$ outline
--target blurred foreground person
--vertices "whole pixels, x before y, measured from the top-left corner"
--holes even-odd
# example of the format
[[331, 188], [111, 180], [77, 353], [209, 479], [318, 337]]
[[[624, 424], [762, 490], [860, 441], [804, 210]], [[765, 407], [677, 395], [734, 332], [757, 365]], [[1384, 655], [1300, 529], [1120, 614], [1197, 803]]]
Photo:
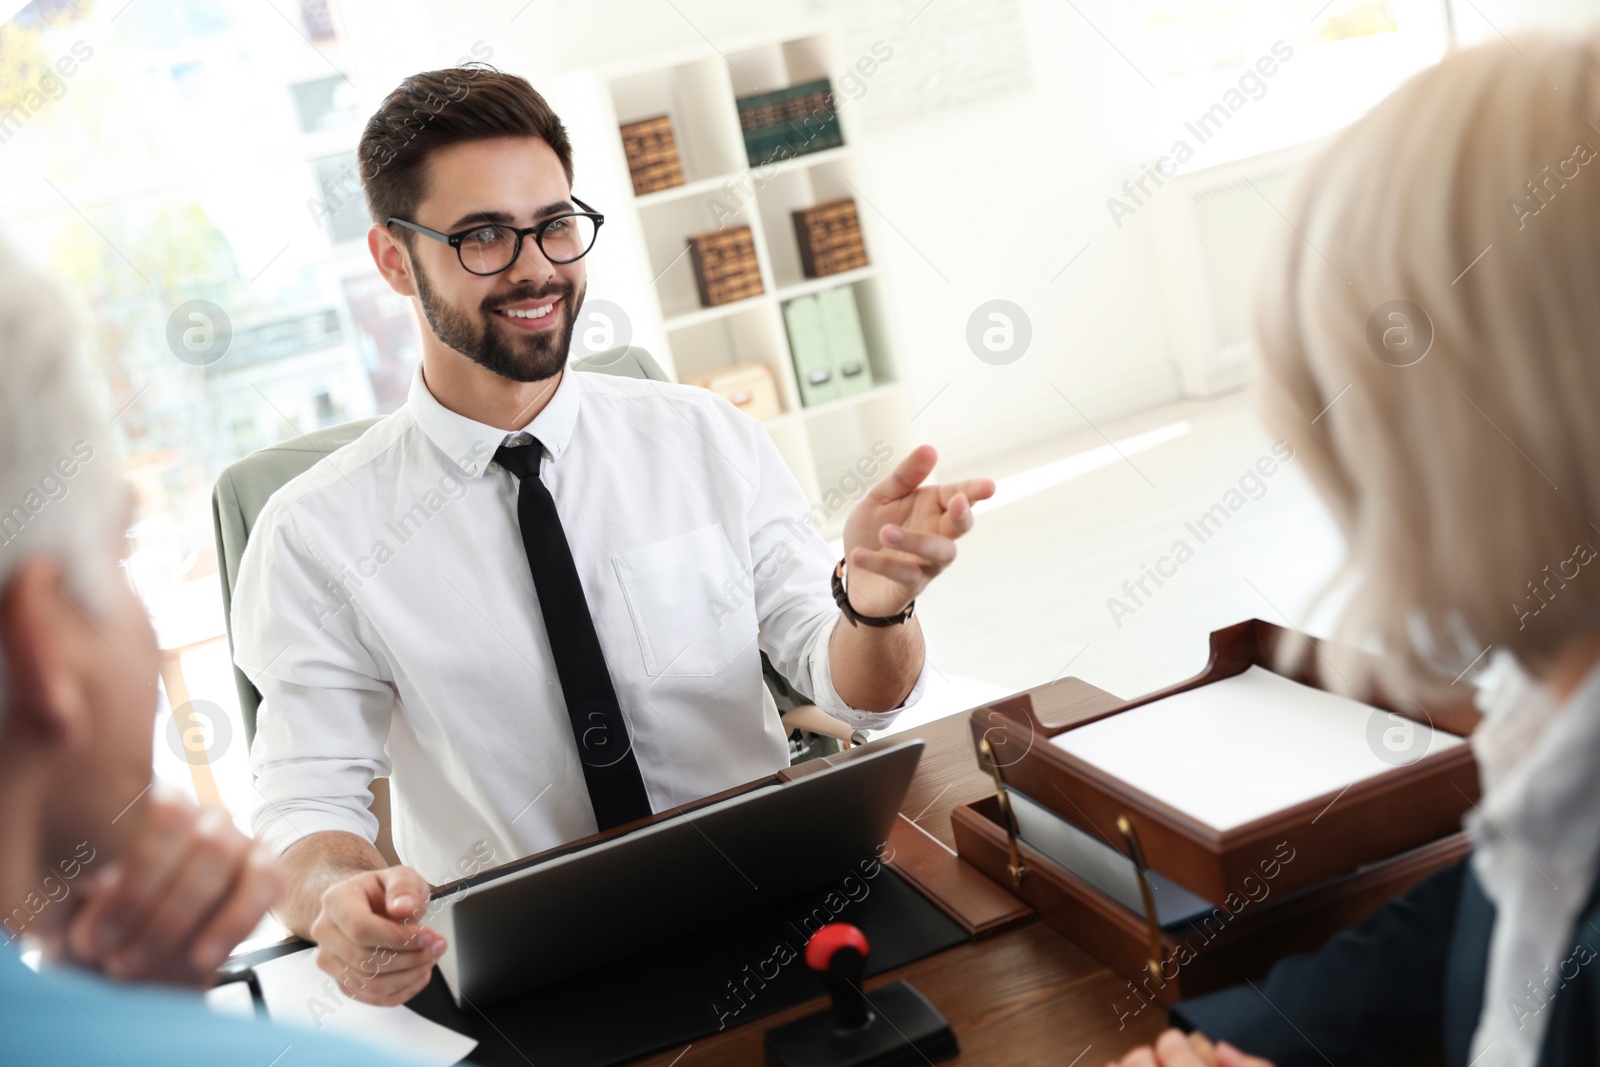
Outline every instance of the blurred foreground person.
[[1384, 1064], [1417, 1047], [1441, 1045], [1449, 1065], [1516, 1067], [1600, 1063], [1600, 905], [1595, 892], [1600, 840], [1600, 572], [1600, 404], [1600, 45], [1596, 37], [1536, 37], [1461, 51], [1415, 77], [1336, 140], [1310, 170], [1258, 296], [1264, 421], [1294, 447], [1345, 535], [1351, 596], [1337, 639], [1382, 652], [1376, 678], [1349, 677], [1420, 699], [1461, 700], [1457, 676], [1493, 660], [1498, 681], [1479, 698], [1486, 716], [1472, 739], [1485, 793], [1467, 820], [1475, 851], [1311, 955], [1282, 961], [1265, 980], [1178, 1004], [1171, 1015], [1191, 1036], [1170, 1032], [1123, 1064], [1243, 1064], [1239, 1048], [1283, 1066]]
[[[69, 308], [54, 285], [26, 269], [9, 246], [0, 241], [0, 927], [0, 1062], [94, 1065], [238, 1065], [288, 1067], [394, 1061], [359, 1045], [211, 1014], [193, 992], [135, 988], [135, 980], [203, 988], [231, 949], [253, 929], [282, 888], [282, 877], [267, 849], [236, 831], [226, 813], [150, 797], [158, 657], [155, 632], [119, 565], [133, 500], [108, 443], [108, 419], [93, 403]], [[34, 973], [19, 956], [28, 940], [43, 946], [51, 961]]]

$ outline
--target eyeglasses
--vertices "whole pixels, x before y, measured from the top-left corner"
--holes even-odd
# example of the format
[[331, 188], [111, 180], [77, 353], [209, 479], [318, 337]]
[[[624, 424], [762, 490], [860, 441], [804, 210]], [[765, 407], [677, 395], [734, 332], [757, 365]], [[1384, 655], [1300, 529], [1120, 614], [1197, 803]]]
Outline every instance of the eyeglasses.
[[492, 275], [508, 269], [519, 257], [524, 237], [532, 236], [544, 256], [555, 265], [576, 262], [590, 251], [605, 217], [577, 198], [573, 199], [585, 211], [565, 213], [549, 218], [532, 227], [522, 228], [499, 224], [481, 224], [453, 233], [447, 234], [395, 216], [387, 219], [387, 224], [397, 224], [454, 248], [464, 269], [476, 275]]

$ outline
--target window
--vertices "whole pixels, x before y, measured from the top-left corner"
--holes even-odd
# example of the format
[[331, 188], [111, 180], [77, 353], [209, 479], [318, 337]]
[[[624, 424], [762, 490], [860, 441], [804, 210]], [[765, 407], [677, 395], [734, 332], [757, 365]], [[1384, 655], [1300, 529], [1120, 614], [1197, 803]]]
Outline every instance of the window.
[[[246, 755], [224, 630], [210, 507], [212, 488], [223, 467], [251, 451], [314, 429], [391, 411], [402, 404], [419, 351], [405, 306], [376, 275], [362, 239], [368, 223], [353, 156], [366, 103], [345, 76], [337, 19], [328, 4], [223, 4], [178, 0], [35, 0], [0, 31], [0, 226], [45, 270], [71, 287], [88, 308], [87, 344], [139, 504], [130, 569], [177, 674], [163, 670], [164, 693], [198, 712], [221, 797], [238, 817], [253, 807]], [[163, 703], [157, 736], [157, 774], [186, 786], [191, 778], [171, 712]]]
[[[1106, 4], [1083, 8], [1155, 90], [1156, 107], [1142, 99], [1136, 112], [1148, 118], [1134, 135], [1167, 152], [1176, 140], [1186, 140], [1196, 155], [1189, 169], [1219, 164], [1316, 139], [1354, 121], [1416, 71], [1440, 59], [1448, 39], [1443, 0], [1142, 0], [1119, 8]], [[1215, 117], [1209, 125], [1198, 124], [1208, 111]], [[1226, 135], [1210, 138], [1224, 124]]]

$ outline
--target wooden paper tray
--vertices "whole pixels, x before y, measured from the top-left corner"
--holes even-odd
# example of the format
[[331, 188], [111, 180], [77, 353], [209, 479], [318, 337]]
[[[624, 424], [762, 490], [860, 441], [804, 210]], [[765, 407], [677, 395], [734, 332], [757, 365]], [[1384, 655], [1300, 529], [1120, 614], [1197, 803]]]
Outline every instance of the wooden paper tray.
[[1259, 869], [1246, 887], [1205, 917], [1172, 931], [1158, 931], [1159, 947], [1151, 946], [1152, 933], [1144, 918], [1072, 875], [1026, 844], [1018, 842], [1025, 870], [1019, 884], [1011, 880], [1009, 845], [997, 798], [990, 797], [952, 810], [952, 824], [959, 856], [1032, 906], [1043, 921], [1130, 981], [1128, 999], [1110, 1007], [1119, 1013], [1136, 1013], [1149, 1001], [1165, 1005], [1263, 975], [1280, 957], [1317, 948], [1331, 935], [1354, 924], [1431, 873], [1464, 857], [1470, 849], [1469, 835], [1459, 831], [1361, 871], [1294, 893], [1284, 877], [1307, 857], [1297, 853], [1269, 879]]
[[[1463, 815], [1479, 797], [1478, 772], [1470, 745], [1456, 745], [1390, 771], [1235, 828], [1219, 831], [1049, 743], [1049, 739], [1065, 731], [1176, 694], [1240, 674], [1254, 666], [1274, 670], [1273, 652], [1288, 631], [1260, 620], [1252, 620], [1212, 633], [1210, 662], [1197, 677], [1066, 726], [1047, 726], [1034, 712], [1031, 690], [975, 710], [969, 725], [981, 763], [986, 740], [1002, 780], [1081, 828], [1122, 848], [1119, 820], [1126, 820], [1142, 846], [1146, 864], [1209, 901], [1222, 901], [1286, 844], [1298, 857], [1280, 875], [1279, 891], [1292, 892], [1457, 832]], [[1479, 716], [1469, 703], [1428, 709], [1379, 696], [1367, 702], [1458, 736], [1470, 733]], [[1313, 653], [1293, 680], [1322, 689], [1317, 670], [1323, 656]]]

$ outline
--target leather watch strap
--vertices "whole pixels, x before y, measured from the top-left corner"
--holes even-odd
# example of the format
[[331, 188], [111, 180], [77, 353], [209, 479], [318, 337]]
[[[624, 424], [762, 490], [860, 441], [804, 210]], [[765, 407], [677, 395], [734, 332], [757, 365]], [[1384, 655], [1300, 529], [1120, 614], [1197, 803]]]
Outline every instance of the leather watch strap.
[[854, 625], [861, 624], [876, 627], [884, 627], [903, 624], [913, 616], [915, 600], [901, 612], [895, 615], [875, 617], [862, 615], [856, 612], [849, 601], [845, 584], [845, 559], [840, 559], [833, 572], [832, 587], [834, 598], [844, 616]]

